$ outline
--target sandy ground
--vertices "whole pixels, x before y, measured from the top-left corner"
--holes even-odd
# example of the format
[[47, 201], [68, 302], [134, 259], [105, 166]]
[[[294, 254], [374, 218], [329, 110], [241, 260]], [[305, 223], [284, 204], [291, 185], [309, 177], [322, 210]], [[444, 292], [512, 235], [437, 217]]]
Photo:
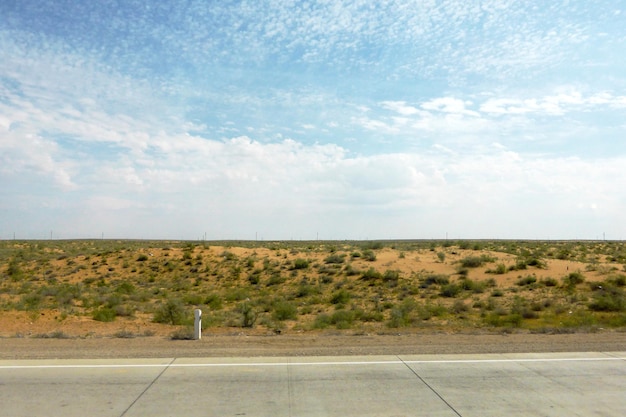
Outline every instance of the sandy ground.
[[355, 334], [332, 332], [278, 335], [266, 335], [230, 334], [205, 336], [200, 340], [172, 340], [162, 337], [140, 337], [128, 339], [112, 338], [63, 339], [20, 338], [0, 338], [0, 360], [32, 359], [68, 359], [123, 358], [185, 357], [325, 356], [362, 355], [441, 354], [508, 353], [553, 352], [605, 352], [626, 350], [626, 332], [600, 331], [593, 333], [556, 334], [504, 333], [450, 334], [441, 333]]

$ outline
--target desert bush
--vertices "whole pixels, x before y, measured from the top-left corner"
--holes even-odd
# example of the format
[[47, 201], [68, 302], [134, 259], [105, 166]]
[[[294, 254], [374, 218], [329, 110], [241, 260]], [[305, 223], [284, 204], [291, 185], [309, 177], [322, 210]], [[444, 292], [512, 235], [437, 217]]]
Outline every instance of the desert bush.
[[235, 254], [229, 251], [224, 251], [221, 255], [224, 261], [235, 261], [239, 258]]
[[115, 292], [119, 294], [124, 294], [128, 295], [132, 294], [136, 291], [136, 287], [131, 283], [129, 282], [122, 282], [115, 288]]
[[515, 313], [511, 314], [507, 314], [504, 310], [500, 311], [496, 310], [484, 316], [484, 320], [485, 324], [495, 327], [520, 327], [523, 321], [523, 317], [519, 314]]
[[241, 316], [241, 327], [247, 328], [251, 328], [255, 325], [258, 315], [257, 311], [254, 308], [251, 303], [246, 301], [239, 304], [236, 310]]
[[330, 323], [334, 325], [338, 329], [346, 329], [351, 328], [355, 320], [355, 314], [353, 311], [345, 310], [341, 309], [334, 312], [330, 317]]
[[540, 283], [547, 287], [554, 287], [558, 285], [558, 284], [557, 280], [551, 277], [547, 277], [547, 278], [541, 280]]
[[259, 270], [254, 270], [249, 274], [247, 279], [250, 284], [253, 285], [257, 285], [260, 283], [261, 279], [261, 274], [260, 276], [261, 271]]
[[484, 262], [481, 258], [482, 257], [474, 256], [468, 256], [470, 257], [463, 258], [460, 262], [461, 266], [465, 268], [474, 268], [482, 266]]
[[456, 284], [453, 283], [442, 286], [440, 293], [440, 295], [444, 297], [453, 298], [457, 296], [461, 291], [462, 290], [460, 286]]
[[381, 273], [374, 269], [375, 268], [370, 267], [369, 269], [363, 272], [361, 278], [365, 280], [373, 280], [380, 279], [383, 277]]
[[464, 302], [461, 300], [455, 300], [454, 304], [450, 307], [450, 312], [457, 315], [465, 312], [469, 311], [469, 306]]
[[8, 264], [6, 274], [14, 281], [18, 281], [23, 276], [23, 272], [21, 266], [20, 260], [17, 259], [17, 257], [13, 257], [9, 262]]
[[536, 257], [531, 257], [526, 260], [526, 265], [531, 266], [538, 268], [543, 269], [547, 267], [546, 263], [542, 260]]
[[309, 261], [305, 259], [299, 258], [295, 260], [294, 259], [293, 268], [294, 269], [298, 270], [303, 269], [307, 269], [309, 266]]
[[521, 286], [528, 286], [536, 283], [537, 282], [537, 278], [535, 276], [531, 275], [527, 275], [526, 277], [519, 278], [516, 283], [516, 285]]
[[279, 272], [274, 272], [270, 277], [266, 285], [269, 286], [278, 285], [282, 284], [286, 281], [286, 277], [284, 276]]
[[138, 262], [144, 262], [148, 260], [148, 256], [144, 254], [140, 254], [137, 259]]
[[124, 329], [116, 332], [115, 332], [113, 336], [116, 338], [125, 339], [129, 339], [134, 338], [137, 336], [132, 332]]
[[563, 285], [566, 287], [571, 289], [577, 285], [583, 283], [584, 281], [584, 276], [579, 272], [573, 272], [566, 275], [568, 276], [563, 277]]
[[397, 283], [400, 278], [400, 272], [396, 270], [386, 270], [382, 277], [383, 282], [390, 283]]
[[423, 288], [427, 288], [432, 285], [434, 284], [439, 285], [445, 285], [449, 283], [449, 278], [447, 275], [441, 274], [430, 274], [432, 275], [427, 275], [422, 281], [420, 285], [422, 289]]
[[594, 311], [615, 312], [619, 312], [626, 311], [626, 295], [623, 289], [618, 287], [613, 286], [608, 283], [605, 283], [596, 289], [593, 294], [593, 301], [589, 304], [589, 308]]
[[317, 315], [312, 326], [313, 328], [318, 329], [324, 329], [330, 326], [331, 324], [331, 320], [330, 315], [329, 315], [325, 313], [320, 313], [322, 314]]
[[41, 303], [44, 301], [44, 297], [39, 293], [28, 293], [23, 295], [22, 295], [19, 303], [18, 308], [26, 310], [35, 310], [41, 307]]
[[166, 303], [162, 305], [155, 311], [153, 319], [154, 322], [159, 323], [175, 325], [180, 325], [184, 323], [186, 318], [185, 315], [185, 310], [183, 304], [180, 300], [174, 299], [169, 299]]
[[370, 249], [367, 249], [363, 251], [362, 256], [365, 260], [372, 262], [376, 261], [377, 258], [375, 253], [374, 251]]
[[330, 303], [335, 304], [343, 305], [348, 303], [351, 297], [350, 293], [346, 290], [345, 289], [341, 289], [337, 291], [331, 296]]
[[416, 312], [418, 308], [417, 303], [412, 298], [407, 298], [400, 304], [392, 308], [390, 314], [390, 318], [387, 325], [392, 328], [406, 327], [412, 325], [417, 318]]
[[272, 315], [274, 319], [279, 321], [290, 320], [294, 320], [297, 318], [298, 312], [296, 305], [287, 301], [276, 301], [273, 306], [273, 313]]
[[93, 311], [92, 316], [93, 320], [103, 322], [110, 322], [114, 321], [117, 315], [115, 309], [108, 307], [101, 307]]
[[188, 293], [183, 296], [183, 301], [185, 305], [198, 306], [202, 304], [205, 298], [201, 294], [195, 293]]
[[222, 298], [217, 294], [210, 294], [204, 298], [203, 304], [207, 305], [211, 310], [218, 310], [222, 309]]
[[313, 285], [307, 284], [300, 284], [296, 291], [295, 296], [295, 297], [300, 298], [307, 297], [307, 296], [319, 294], [320, 292], [319, 288]]
[[347, 276], [352, 276], [361, 274], [361, 272], [353, 267], [352, 264], [349, 264], [345, 266], [344, 270]]
[[496, 265], [495, 272], [497, 274], [505, 274], [507, 271], [506, 265], [504, 263], [500, 263]]
[[381, 242], [373, 241], [369, 242], [367, 242], [362, 244], [361, 246], [363, 249], [370, 250], [378, 250], [383, 248], [384, 246], [385, 245]]
[[480, 282], [474, 281], [468, 278], [463, 279], [459, 281], [459, 286], [460, 286], [462, 290], [469, 291], [476, 293], [480, 293], [484, 292], [486, 287], [487, 287], [487, 283], [485, 282]]
[[175, 330], [175, 331], [170, 334], [170, 339], [173, 340], [193, 340], [194, 338], [194, 328], [191, 326], [186, 326]]
[[438, 252], [437, 255], [439, 261], [443, 263], [445, 261], [446, 255], [444, 252]]
[[615, 285], [615, 286], [622, 287], [626, 286], [626, 275], [622, 275], [621, 274], [613, 276], [612, 276], [608, 278], [608, 281]]
[[344, 254], [333, 253], [324, 259], [325, 264], [340, 264], [344, 262], [346, 255]]

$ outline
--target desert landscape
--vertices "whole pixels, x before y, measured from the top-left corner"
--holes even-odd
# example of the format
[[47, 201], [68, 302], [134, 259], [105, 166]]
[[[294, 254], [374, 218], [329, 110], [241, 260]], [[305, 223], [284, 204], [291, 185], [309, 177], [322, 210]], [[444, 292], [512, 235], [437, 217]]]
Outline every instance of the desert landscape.
[[424, 344], [428, 337], [454, 337], [461, 346], [461, 337], [470, 337], [469, 345], [481, 345], [470, 335], [531, 338], [546, 335], [558, 336], [569, 346], [600, 335], [623, 344], [626, 325], [626, 243], [601, 241], [344, 241], [216, 242], [93, 240], [60, 241], [0, 241], [0, 339], [8, 356], [9, 343], [49, 346], [80, 340], [113, 341], [124, 346], [185, 341], [192, 337], [193, 309], [203, 309], [203, 341], [212, 340], [214, 348], [222, 343], [225, 350], [234, 343], [250, 344], [250, 337], [264, 338], [262, 343], [283, 343], [287, 350], [319, 342], [323, 354], [334, 346], [341, 352], [360, 347], [370, 352], [385, 346], [414, 345], [411, 338], [419, 336]]

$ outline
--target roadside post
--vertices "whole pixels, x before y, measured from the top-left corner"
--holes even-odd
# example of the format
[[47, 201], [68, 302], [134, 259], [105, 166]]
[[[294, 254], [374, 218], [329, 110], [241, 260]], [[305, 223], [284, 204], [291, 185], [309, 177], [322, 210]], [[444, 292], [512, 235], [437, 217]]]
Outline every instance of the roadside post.
[[202, 311], [199, 309], [195, 309], [194, 312], [195, 319], [194, 322], [194, 340], [200, 340], [201, 338], [201, 319]]

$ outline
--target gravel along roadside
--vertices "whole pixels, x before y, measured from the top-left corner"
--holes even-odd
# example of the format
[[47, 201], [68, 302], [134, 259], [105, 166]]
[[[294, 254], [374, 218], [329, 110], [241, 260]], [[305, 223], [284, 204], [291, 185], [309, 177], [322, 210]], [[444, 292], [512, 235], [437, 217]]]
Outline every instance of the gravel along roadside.
[[159, 357], [250, 357], [273, 356], [328, 356], [361, 355], [443, 354], [504, 353], [561, 352], [606, 352], [626, 350], [626, 332], [601, 331], [594, 333], [553, 334], [506, 333], [496, 334], [430, 334], [416, 333], [387, 335], [361, 335], [320, 333], [314, 334], [252, 335], [241, 334], [233, 335], [210, 335], [198, 340], [171, 340], [161, 337], [64, 339], [17, 338], [0, 338], [0, 360], [39, 359], [154, 358]]

